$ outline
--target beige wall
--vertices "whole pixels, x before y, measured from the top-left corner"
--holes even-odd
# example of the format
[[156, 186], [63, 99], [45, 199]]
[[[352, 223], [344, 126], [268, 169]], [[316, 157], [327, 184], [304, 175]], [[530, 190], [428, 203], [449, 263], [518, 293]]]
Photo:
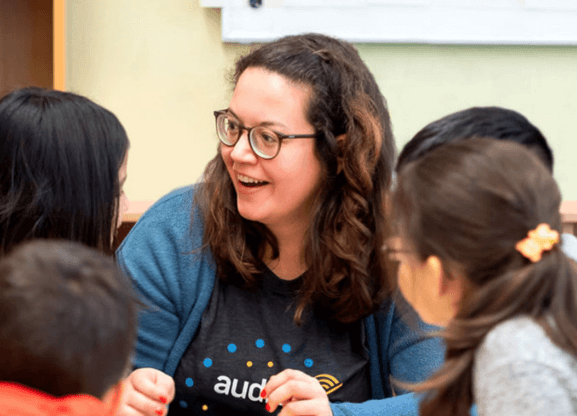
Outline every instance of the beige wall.
[[[201, 8], [199, 0], [67, 0], [67, 89], [87, 96], [113, 111], [125, 126], [132, 142], [129, 161], [129, 175], [126, 190], [132, 200], [155, 200], [173, 188], [196, 181], [208, 160], [215, 155], [216, 143], [212, 110], [226, 108], [231, 91], [226, 76], [237, 56], [249, 50], [247, 45], [223, 44], [220, 39], [220, 10]], [[577, 112], [577, 47], [463, 46], [358, 44], [358, 49], [373, 72], [388, 102], [399, 149], [415, 133], [428, 122], [454, 111], [477, 105], [500, 105], [522, 112], [541, 129], [551, 143], [556, 157], [555, 174], [566, 200], [577, 200], [577, 171], [574, 167], [577, 144], [573, 127]]]

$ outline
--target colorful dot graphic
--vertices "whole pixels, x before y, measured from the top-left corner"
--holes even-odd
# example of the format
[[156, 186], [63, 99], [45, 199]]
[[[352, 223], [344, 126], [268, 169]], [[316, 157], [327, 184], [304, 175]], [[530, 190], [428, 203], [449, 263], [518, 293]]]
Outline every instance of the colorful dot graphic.
[[185, 381], [186, 386], [191, 387], [192, 387], [194, 383], [192, 379], [193, 378], [187, 378]]
[[265, 344], [264, 340], [260, 339], [258, 339], [255, 344], [257, 348], [263, 348]]
[[275, 365], [274, 364], [271, 360], [270, 362], [267, 363], [269, 364], [267, 364], [269, 368], [271, 368]]
[[206, 404], [202, 406], [202, 410], [205, 411], [209, 410], [208, 409], [208, 407]]
[[250, 367], [248, 368], [252, 367], [253, 364], [252, 361], [249, 361], [246, 363], [247, 367]]
[[232, 344], [229, 344], [227, 348], [230, 353], [233, 353], [237, 351], [237, 349], [236, 345], [231, 343]]
[[282, 351], [286, 353], [289, 353], [291, 350], [291, 346], [288, 344], [284, 344], [282, 347]]
[[203, 362], [204, 366], [208, 368], [209, 367], [211, 367], [213, 363], [211, 359], [210, 358], [206, 358]]
[[188, 408], [188, 403], [186, 401], [182, 400], [180, 401], [179, 402], [180, 407], [185, 409]]
[[308, 358], [304, 360], [304, 363], [305, 367], [309, 368], [313, 366], [314, 363], [312, 359]]

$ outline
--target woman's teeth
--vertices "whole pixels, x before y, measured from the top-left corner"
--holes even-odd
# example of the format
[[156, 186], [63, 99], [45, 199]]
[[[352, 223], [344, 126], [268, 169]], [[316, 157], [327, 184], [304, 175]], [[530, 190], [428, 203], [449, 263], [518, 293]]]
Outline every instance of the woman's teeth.
[[265, 184], [267, 182], [263, 181], [260, 181], [250, 177], [242, 175], [237, 175], [237, 179], [242, 183], [245, 185], [252, 186]]

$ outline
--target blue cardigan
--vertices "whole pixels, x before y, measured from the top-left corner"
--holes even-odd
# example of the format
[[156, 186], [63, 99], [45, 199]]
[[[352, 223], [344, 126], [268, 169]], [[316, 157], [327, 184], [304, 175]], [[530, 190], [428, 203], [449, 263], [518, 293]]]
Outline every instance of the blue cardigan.
[[[203, 234], [202, 220], [197, 210], [193, 208], [194, 187], [190, 186], [174, 191], [162, 198], [147, 211], [133, 228], [117, 252], [117, 261], [126, 274], [132, 278], [145, 303], [150, 306], [140, 317], [135, 363], [135, 367], [153, 367], [173, 376], [181, 358], [198, 328], [204, 311], [208, 304], [216, 278], [214, 261], [208, 249], [200, 250]], [[334, 416], [355, 415], [384, 415], [389, 416], [418, 415], [418, 400], [414, 394], [396, 390], [397, 396], [392, 393], [391, 378], [412, 382], [424, 380], [442, 363], [444, 351], [442, 342], [437, 338], [423, 336], [423, 331], [433, 328], [416, 320], [414, 327], [407, 324], [393, 301], [389, 301], [380, 311], [365, 319], [365, 324], [369, 354], [371, 395], [373, 400], [362, 403], [330, 403]]]

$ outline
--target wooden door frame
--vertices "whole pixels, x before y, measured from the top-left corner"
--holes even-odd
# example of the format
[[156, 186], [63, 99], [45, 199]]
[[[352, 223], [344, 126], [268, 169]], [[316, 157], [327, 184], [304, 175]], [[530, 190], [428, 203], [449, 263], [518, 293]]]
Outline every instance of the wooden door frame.
[[66, 88], [66, 0], [53, 0], [53, 73], [53, 88], [55, 89], [64, 91]]

